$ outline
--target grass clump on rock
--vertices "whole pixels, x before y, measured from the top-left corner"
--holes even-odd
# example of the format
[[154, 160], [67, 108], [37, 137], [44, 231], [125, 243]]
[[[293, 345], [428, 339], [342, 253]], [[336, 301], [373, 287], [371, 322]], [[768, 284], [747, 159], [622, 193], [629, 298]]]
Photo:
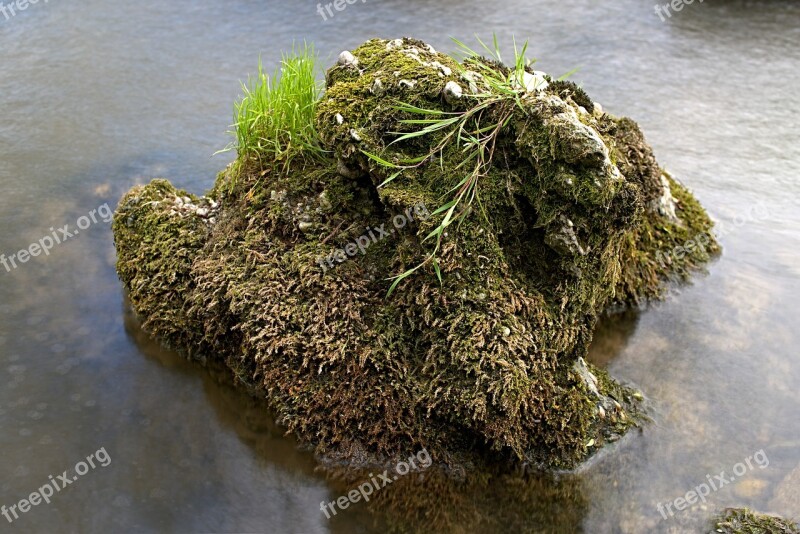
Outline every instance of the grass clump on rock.
[[[374, 40], [343, 54], [326, 74], [325, 94], [302, 110], [314, 110], [313, 128], [306, 125], [301, 143], [238, 142], [238, 160], [220, 175], [208, 196], [197, 200], [162, 180], [131, 190], [120, 202], [114, 222], [119, 274], [144, 325], [164, 342], [194, 358], [223, 360], [241, 381], [266, 398], [282, 424], [326, 459], [357, 465], [385, 463], [426, 448], [437, 461], [452, 465], [490, 459], [546, 468], [571, 468], [637, 423], [641, 395], [584, 361], [597, 317], [613, 303], [657, 297], [666, 278], [684, 276], [718, 250], [715, 242], [664, 262], [656, 259], [697, 234], [708, 233], [712, 223], [692, 195], [659, 166], [636, 123], [607, 114], [574, 84], [536, 72], [520, 53], [512, 66], [471, 53], [460, 62], [415, 39]], [[419, 205], [431, 212], [347, 259], [331, 270], [321, 269], [319, 261]], [[272, 115], [269, 131], [280, 132], [288, 116]], [[291, 157], [281, 157], [275, 146], [291, 147]], [[282, 80], [298, 71], [286, 68]]]
[[279, 67], [272, 77], [265, 73], [260, 60], [256, 75], [242, 86], [243, 97], [234, 105], [234, 131], [236, 142], [229, 146], [228, 150], [235, 149], [241, 159], [257, 159], [260, 164], [282, 162], [288, 167], [293, 156], [303, 153], [307, 156], [321, 156], [322, 152], [315, 129], [316, 106], [324, 89], [318, 79], [318, 59], [313, 46], [306, 45], [283, 56]]

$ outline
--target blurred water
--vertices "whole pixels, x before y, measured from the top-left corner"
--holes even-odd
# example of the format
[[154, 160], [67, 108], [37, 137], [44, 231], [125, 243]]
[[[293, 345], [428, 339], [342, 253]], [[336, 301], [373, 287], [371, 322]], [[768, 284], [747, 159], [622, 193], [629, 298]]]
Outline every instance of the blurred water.
[[[372, 37], [413, 36], [452, 51], [448, 36], [498, 35], [504, 44], [528, 38], [542, 70], [558, 74], [580, 67], [574, 78], [611, 113], [629, 115], [641, 124], [662, 163], [694, 191], [715, 217], [732, 229], [723, 236], [724, 256], [662, 306], [613, 318], [599, 328], [592, 358], [648, 393], [655, 421], [570, 477], [539, 477], [513, 493], [494, 486], [466, 497], [481, 514], [501, 505], [510, 524], [535, 532], [688, 532], [702, 530], [708, 517], [719, 508], [738, 504], [800, 517], [800, 505], [772, 499], [785, 476], [800, 463], [800, 359], [797, 303], [800, 299], [800, 132], [795, 122], [800, 114], [800, 5], [789, 1], [711, 1], [690, 5], [663, 23], [648, 2], [541, 1], [366, 0], [322, 20], [315, 2], [144, 0], [133, 2], [86, 0], [37, 3], [0, 22], [0, 250], [8, 256], [108, 202], [112, 207], [128, 187], [159, 175], [195, 192], [206, 190], [231, 156], [210, 156], [229, 142], [225, 133], [240, 83], [262, 58], [268, 66], [296, 41], [312, 40], [330, 64], [339, 52]], [[0, 505], [12, 505], [103, 446], [113, 463], [90, 472], [10, 525], [0, 516], [0, 529], [14, 531], [377, 532], [376, 519], [358, 505], [327, 521], [318, 506], [342, 494], [343, 489], [314, 471], [314, 459], [281, 433], [261, 405], [213, 374], [156, 347], [126, 315], [108, 223], [98, 222], [65, 243], [10, 272], [0, 268]], [[763, 449], [771, 461], [710, 496], [707, 504], [663, 521], [655, 508]], [[769, 216], [736, 227], [735, 217], [762, 201]], [[454, 531], [472, 532], [473, 524], [453, 524]]]

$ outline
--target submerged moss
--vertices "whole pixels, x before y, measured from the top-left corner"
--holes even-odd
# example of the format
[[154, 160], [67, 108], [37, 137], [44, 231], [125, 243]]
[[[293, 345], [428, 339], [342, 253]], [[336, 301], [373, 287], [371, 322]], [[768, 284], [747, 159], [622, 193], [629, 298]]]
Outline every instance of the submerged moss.
[[[447, 236], [439, 253], [442, 283], [425, 268], [407, 279], [389, 299], [386, 279], [420, 263], [432, 246], [423, 240], [443, 216], [416, 217], [401, 229], [391, 223], [423, 204], [431, 214], [460, 178], [460, 146], [444, 149], [440, 159], [411, 169], [386, 186], [387, 170], [365, 155], [365, 151], [396, 162], [426, 154], [437, 141], [435, 135], [392, 144], [398, 131], [409, 130], [395, 104], [401, 101], [429, 109], [458, 112], [470, 104], [470, 88], [482, 84], [467, 62], [462, 66], [417, 40], [375, 40], [352, 51], [359, 64], [336, 65], [327, 73], [327, 90], [318, 106], [316, 131], [331, 157], [324, 161], [296, 158], [288, 168], [240, 160], [220, 175], [208, 201], [222, 204], [214, 220], [175, 212], [173, 198], [184, 195], [161, 180], [129, 192], [121, 202], [114, 221], [119, 273], [145, 326], [162, 340], [196, 357], [224, 360], [240, 380], [263, 393], [282, 424], [316, 449], [321, 457], [351, 464], [379, 463], [426, 448], [440, 463], [461, 464], [480, 458], [506, 458], [520, 465], [569, 469], [638, 422], [640, 396], [584, 361], [597, 317], [611, 303], [657, 297], [666, 278], [685, 275], [718, 248], [712, 237], [706, 249], [662, 256], [695, 235], [708, 232], [712, 223], [690, 193], [660, 169], [635, 122], [605, 114], [572, 84], [554, 83], [544, 91], [526, 93], [499, 137], [493, 163], [477, 186], [478, 208]], [[394, 231], [344, 262], [325, 260], [382, 225]], [[442, 95], [448, 81], [463, 85], [464, 96], [450, 105]]]

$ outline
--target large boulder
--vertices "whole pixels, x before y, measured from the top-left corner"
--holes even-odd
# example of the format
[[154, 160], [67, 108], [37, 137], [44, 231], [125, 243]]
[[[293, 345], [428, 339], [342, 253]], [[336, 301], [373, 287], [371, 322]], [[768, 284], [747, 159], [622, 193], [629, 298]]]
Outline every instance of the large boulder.
[[[356, 464], [383, 462], [426, 448], [436, 460], [449, 464], [491, 458], [550, 468], [570, 468], [621, 435], [638, 420], [640, 395], [584, 361], [597, 317], [612, 304], [657, 297], [665, 279], [684, 276], [718, 250], [712, 236], [678, 254], [672, 252], [697, 235], [709, 235], [712, 223], [692, 195], [658, 165], [638, 126], [632, 120], [609, 115], [573, 83], [555, 80], [530, 68], [509, 94], [473, 117], [476, 128], [497, 123], [488, 164], [480, 169], [472, 205], [442, 235], [440, 246], [426, 237], [440, 226], [446, 213], [437, 211], [470, 170], [460, 143], [444, 143], [447, 129], [397, 142], [398, 135], [420, 130], [411, 106], [449, 118], [465, 113], [499, 90], [486, 80], [487, 67], [500, 76], [513, 72], [501, 64], [475, 57], [460, 63], [416, 39], [374, 40], [341, 57], [327, 73], [327, 88], [317, 108], [316, 127], [326, 158], [296, 158], [287, 166], [243, 157], [221, 174], [207, 197], [195, 197], [159, 179], [129, 192], [120, 203], [113, 223], [120, 276], [146, 329], [167, 344], [197, 359], [222, 359], [242, 382], [267, 399], [283, 425], [327, 459]], [[390, 278], [421, 265], [387, 296]]]

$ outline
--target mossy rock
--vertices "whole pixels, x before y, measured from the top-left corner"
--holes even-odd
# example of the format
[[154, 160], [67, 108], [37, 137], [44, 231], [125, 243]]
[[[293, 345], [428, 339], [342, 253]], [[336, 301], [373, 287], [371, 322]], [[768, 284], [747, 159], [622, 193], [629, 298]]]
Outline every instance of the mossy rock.
[[760, 514], [747, 509], [726, 509], [724, 513], [715, 521], [712, 533], [735, 534], [796, 534], [800, 533], [800, 529], [795, 522], [774, 516]]
[[[191, 197], [159, 179], [124, 196], [113, 221], [120, 276], [145, 327], [167, 344], [195, 358], [223, 360], [241, 381], [264, 396], [282, 424], [326, 459], [354, 465], [383, 464], [423, 448], [444, 465], [497, 459], [550, 469], [571, 468], [640, 421], [640, 395], [584, 361], [597, 318], [610, 304], [657, 297], [668, 278], [684, 278], [719, 250], [713, 237], [679, 255], [668, 252], [697, 235], [710, 235], [711, 221], [692, 195], [660, 167], [635, 122], [607, 114], [574, 84], [554, 82], [544, 90], [526, 92], [497, 140], [494, 159], [477, 186], [477, 208], [446, 236], [438, 256], [442, 282], [427, 266], [406, 279], [387, 297], [388, 279], [423, 261], [433, 246], [423, 238], [440, 223], [443, 214], [431, 215], [461, 176], [459, 146], [442, 151], [441, 160], [415, 167], [382, 188], [389, 172], [366, 153], [393, 161], [422, 156], [438, 141], [435, 135], [392, 144], [399, 131], [409, 131], [397, 102], [448, 112], [464, 111], [472, 102], [472, 90], [487, 90], [472, 70], [476, 57], [460, 64], [415, 39], [374, 40], [352, 51], [359, 64], [336, 65], [327, 72], [327, 89], [318, 106], [316, 128], [328, 158], [295, 158], [290, 165], [268, 165], [241, 158], [220, 175], [208, 197]], [[363, 251], [343, 262], [325, 259], [367, 234], [372, 236]], [[461, 85], [464, 96], [449, 103], [442, 93], [449, 81]], [[384, 223], [393, 233], [380, 240], [375, 235]], [[186, 196], [192, 207], [176, 206], [176, 199]], [[408, 224], [393, 228], [397, 216]]]

